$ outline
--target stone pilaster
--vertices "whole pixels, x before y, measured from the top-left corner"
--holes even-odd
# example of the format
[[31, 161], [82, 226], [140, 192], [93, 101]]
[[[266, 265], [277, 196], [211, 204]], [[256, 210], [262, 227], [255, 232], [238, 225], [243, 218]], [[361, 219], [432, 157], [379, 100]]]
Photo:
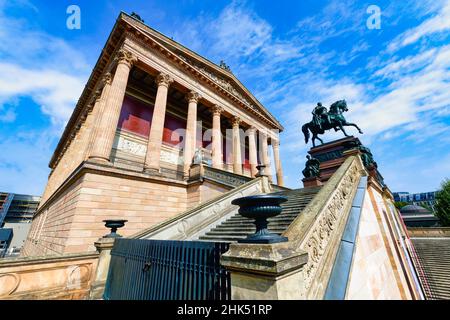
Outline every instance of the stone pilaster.
[[283, 176], [282, 166], [281, 163], [279, 151], [279, 141], [275, 140], [272, 140], [272, 144], [274, 157], [275, 166], [276, 170], [277, 184], [281, 186], [283, 186], [284, 185]]
[[156, 81], [158, 86], [155, 102], [154, 110], [147, 148], [144, 166], [144, 171], [148, 172], [159, 173], [160, 169], [160, 158], [163, 133], [167, 101], [168, 89], [173, 80], [168, 74], [160, 73], [157, 77]]
[[90, 158], [93, 160], [108, 163], [110, 162], [110, 155], [121, 110], [128, 80], [130, 69], [137, 59], [132, 53], [123, 49], [119, 49], [117, 57], [118, 61], [116, 71], [107, 95], [103, 112], [98, 114], [100, 117], [92, 151]]
[[189, 170], [195, 150], [196, 146], [197, 120], [197, 107], [198, 101], [201, 97], [198, 93], [194, 91], [190, 91], [188, 94], [188, 110], [186, 132], [185, 138], [184, 155], [184, 171], [185, 177], [189, 177]]
[[251, 177], [255, 177], [258, 172], [257, 165], [257, 157], [256, 136], [256, 128], [252, 127], [248, 129], [249, 149], [249, 159], [251, 167]]
[[239, 125], [241, 121], [239, 117], [235, 116], [232, 120], [233, 130], [233, 170], [235, 174], [239, 174], [242, 175], [242, 166], [241, 147], [240, 132]]
[[219, 106], [215, 105], [212, 110], [213, 112], [213, 120], [212, 143], [212, 164], [214, 168], [222, 169], [223, 166], [222, 163], [223, 156], [222, 151], [222, 142], [221, 125], [220, 120], [223, 109]]

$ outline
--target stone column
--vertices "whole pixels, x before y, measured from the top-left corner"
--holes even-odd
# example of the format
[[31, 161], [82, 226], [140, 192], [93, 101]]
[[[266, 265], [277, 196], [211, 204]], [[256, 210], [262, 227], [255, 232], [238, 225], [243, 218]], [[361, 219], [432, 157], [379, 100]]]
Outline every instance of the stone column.
[[186, 132], [185, 138], [184, 155], [184, 168], [185, 176], [188, 177], [189, 175], [189, 169], [192, 163], [192, 159], [195, 151], [196, 145], [197, 121], [197, 107], [198, 101], [201, 97], [198, 93], [194, 91], [190, 91], [188, 94], [188, 110]]
[[282, 166], [281, 163], [279, 151], [279, 141], [275, 140], [271, 140], [273, 141], [272, 143], [274, 158], [276, 172], [277, 182], [278, 185], [282, 186], [284, 185], [283, 176]]
[[94, 107], [92, 111], [92, 117], [91, 130], [87, 149], [86, 154], [86, 158], [90, 158], [92, 155], [92, 151], [96, 142], [98, 139], [99, 131], [99, 127], [102, 115], [104, 114], [104, 110], [106, 105], [106, 100], [108, 96], [111, 87], [112, 77], [108, 71], [105, 75], [102, 80], [104, 85], [101, 91], [99, 90], [95, 93], [96, 99]]
[[240, 134], [239, 125], [241, 121], [239, 117], [235, 116], [232, 121], [233, 129], [233, 170], [235, 174], [239, 174], [242, 175], [242, 164], [241, 151], [241, 147]]
[[257, 164], [257, 157], [256, 136], [256, 128], [252, 127], [248, 129], [249, 149], [249, 159], [251, 167], [251, 176], [254, 177], [258, 173]]
[[160, 158], [165, 118], [167, 99], [168, 89], [173, 80], [168, 74], [160, 73], [157, 77], [156, 81], [158, 86], [155, 102], [151, 126], [147, 147], [147, 149], [144, 166], [144, 171], [154, 173], [159, 173], [160, 169]]
[[268, 139], [267, 135], [263, 133], [260, 134], [260, 135], [262, 159], [262, 163], [266, 166], [265, 170], [265, 174], [269, 177], [269, 181], [272, 182], [272, 172], [271, 172], [269, 156], [268, 151], [268, 143], [267, 139]]
[[219, 106], [215, 105], [212, 110], [213, 112], [213, 120], [212, 143], [212, 164], [214, 168], [223, 169], [222, 162], [223, 158], [222, 149], [222, 140], [221, 125], [220, 120], [223, 109]]
[[92, 151], [92, 152], [89, 158], [93, 160], [108, 163], [110, 162], [110, 155], [116, 132], [127, 84], [130, 70], [132, 66], [138, 59], [131, 53], [121, 48], [118, 52], [117, 58], [118, 62], [115, 74], [107, 95], [103, 112], [99, 114], [100, 117]]

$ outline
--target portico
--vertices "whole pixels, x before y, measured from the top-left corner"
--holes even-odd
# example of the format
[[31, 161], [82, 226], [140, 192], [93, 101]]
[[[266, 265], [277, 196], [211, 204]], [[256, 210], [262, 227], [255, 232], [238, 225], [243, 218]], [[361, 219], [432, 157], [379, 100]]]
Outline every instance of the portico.
[[[256, 167], [259, 163], [266, 165], [271, 176], [268, 144], [273, 147], [278, 184], [282, 184], [282, 171], [276, 132], [271, 135], [267, 134], [268, 129], [251, 123], [240, 112], [228, 107], [226, 103], [218, 104], [207, 95], [202, 95], [199, 90], [174, 80], [175, 76], [164, 70], [157, 70], [138, 62], [144, 59], [122, 47], [117, 54], [117, 62], [111, 83], [104, 81], [103, 89], [99, 89], [105, 102], [103, 106], [99, 103], [94, 105], [94, 109], [104, 108], [101, 112], [93, 110], [100, 128], [90, 138], [91, 149], [88, 156], [89, 160], [119, 166], [125, 160], [137, 168], [141, 166], [144, 173], [159, 175], [168, 170], [188, 178], [191, 164], [196, 150], [203, 149], [207, 164], [215, 168], [231, 171], [236, 174], [254, 177], [257, 172]], [[145, 157], [139, 157], [140, 152], [145, 149]], [[227, 137], [232, 143], [227, 143]]]

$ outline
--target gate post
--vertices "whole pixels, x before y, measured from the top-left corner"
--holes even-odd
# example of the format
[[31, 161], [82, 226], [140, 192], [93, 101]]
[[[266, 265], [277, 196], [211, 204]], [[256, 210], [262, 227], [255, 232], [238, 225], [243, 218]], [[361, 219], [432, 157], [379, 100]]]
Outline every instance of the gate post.
[[303, 292], [303, 268], [306, 263], [308, 258], [308, 254], [301, 250], [293, 249], [291, 242], [283, 242], [272, 244], [262, 244], [232, 243], [229, 250], [221, 256], [221, 264], [231, 273], [231, 300], [280, 300], [301, 299]]
[[99, 253], [99, 259], [95, 275], [94, 281], [91, 286], [90, 293], [90, 300], [102, 299], [108, 274], [111, 257], [111, 254], [110, 254], [114, 244], [115, 238], [104, 237], [97, 240], [94, 244], [97, 249]]

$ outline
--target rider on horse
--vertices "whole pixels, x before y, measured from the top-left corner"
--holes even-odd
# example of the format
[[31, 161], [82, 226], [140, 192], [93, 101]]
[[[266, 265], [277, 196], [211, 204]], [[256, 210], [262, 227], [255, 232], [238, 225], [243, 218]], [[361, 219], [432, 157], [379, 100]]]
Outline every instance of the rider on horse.
[[326, 120], [326, 123], [330, 124], [330, 118], [328, 114], [327, 108], [324, 106], [323, 106], [321, 102], [318, 102], [316, 107], [314, 108], [312, 112], [313, 116], [313, 123], [317, 125], [320, 129], [323, 129], [322, 124], [322, 119]]

